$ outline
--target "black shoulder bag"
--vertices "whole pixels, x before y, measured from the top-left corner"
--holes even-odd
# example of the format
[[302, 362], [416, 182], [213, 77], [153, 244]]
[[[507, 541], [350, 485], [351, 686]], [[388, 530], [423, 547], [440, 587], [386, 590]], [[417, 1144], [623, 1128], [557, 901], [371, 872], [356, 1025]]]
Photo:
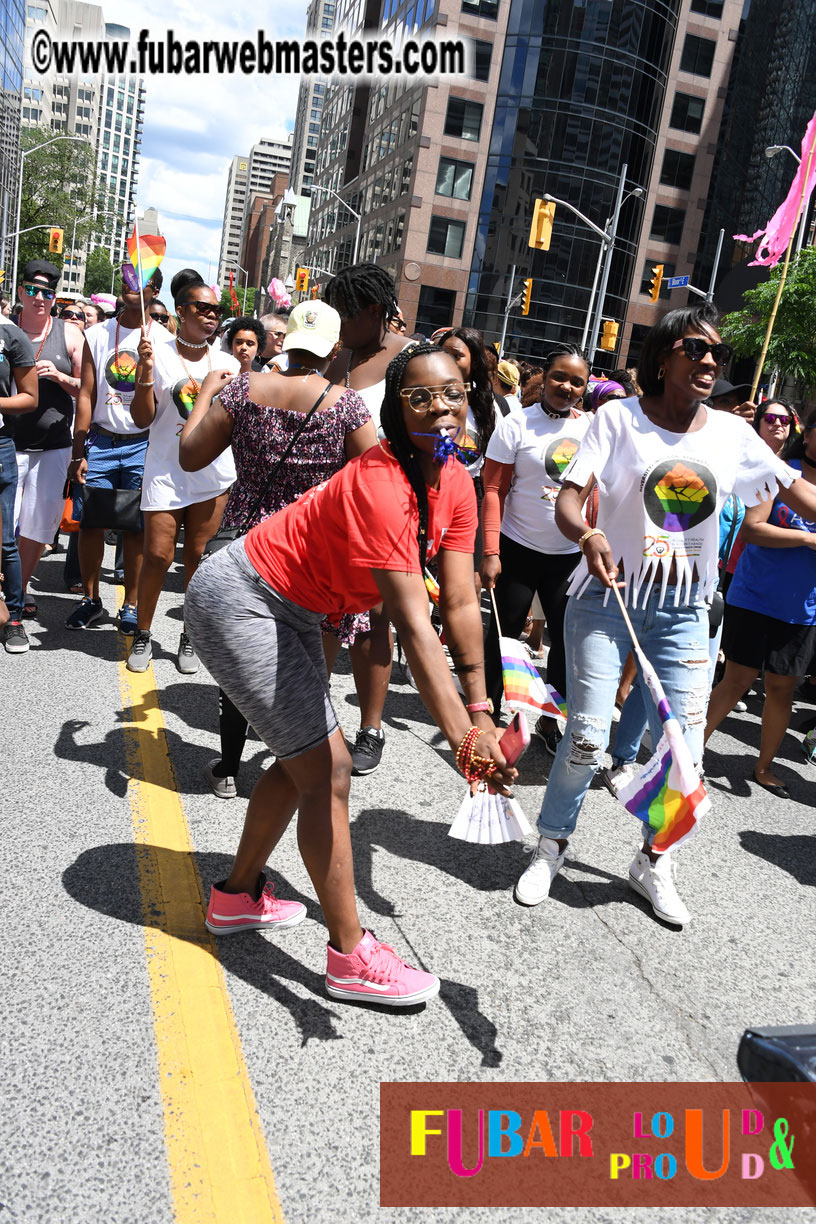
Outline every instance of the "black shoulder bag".
[[219, 529], [208, 542], [202, 555], [202, 561], [216, 553], [247, 533], [255, 517], [260, 511], [265, 500], [273, 487], [283, 465], [290, 455], [297, 441], [329, 391], [335, 384], [327, 381], [327, 385], [305, 417], [302, 423], [295, 433], [285, 451], [276, 465], [262, 495], [257, 501], [252, 511], [247, 517], [245, 525]]

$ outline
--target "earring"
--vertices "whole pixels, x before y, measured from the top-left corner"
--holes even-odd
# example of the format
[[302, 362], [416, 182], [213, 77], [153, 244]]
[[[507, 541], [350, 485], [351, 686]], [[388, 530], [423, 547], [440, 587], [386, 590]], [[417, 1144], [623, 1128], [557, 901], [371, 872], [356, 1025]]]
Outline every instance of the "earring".
[[659, 369], [657, 374], [658, 380], [663, 380], [665, 376], [665, 370], [662, 365]]

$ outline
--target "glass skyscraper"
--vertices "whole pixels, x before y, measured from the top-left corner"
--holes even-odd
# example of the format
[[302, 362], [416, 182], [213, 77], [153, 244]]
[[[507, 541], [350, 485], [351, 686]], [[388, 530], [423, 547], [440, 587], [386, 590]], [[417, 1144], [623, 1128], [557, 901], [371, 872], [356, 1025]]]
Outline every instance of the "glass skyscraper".
[[0, 264], [9, 272], [5, 238], [14, 228], [14, 224], [19, 166], [19, 152], [20, 112], [25, 34], [25, 7], [19, 0], [0, 0]]

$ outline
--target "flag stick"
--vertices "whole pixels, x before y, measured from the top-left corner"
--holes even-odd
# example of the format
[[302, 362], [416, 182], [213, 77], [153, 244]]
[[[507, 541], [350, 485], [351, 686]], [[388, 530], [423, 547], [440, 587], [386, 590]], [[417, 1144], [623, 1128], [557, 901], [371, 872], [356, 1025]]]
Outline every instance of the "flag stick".
[[778, 288], [766, 331], [763, 347], [756, 366], [749, 399], [754, 402], [773, 331], [779, 305], [786, 280], [791, 253], [803, 208], [814, 155], [816, 151], [816, 135], [809, 151], [806, 171], [803, 179], [802, 192], [795, 220], [793, 224]]
[[136, 239], [137, 267], [137, 271], [139, 282], [139, 291], [141, 307], [142, 323], [142, 327], [146, 330], [145, 308], [143, 290], [143, 283], [140, 248], [140, 240], [137, 214], [134, 218], [134, 227]]
[[490, 589], [490, 596], [497, 627], [497, 632], [499, 637], [502, 637], [501, 627], [496, 604], [494, 589], [492, 586]]

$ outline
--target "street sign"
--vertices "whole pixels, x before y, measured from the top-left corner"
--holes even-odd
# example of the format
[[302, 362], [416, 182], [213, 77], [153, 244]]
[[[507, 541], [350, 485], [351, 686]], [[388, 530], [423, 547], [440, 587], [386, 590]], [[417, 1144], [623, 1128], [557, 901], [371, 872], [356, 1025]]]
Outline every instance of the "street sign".
[[667, 278], [665, 279], [664, 284], [669, 290], [688, 286], [691, 277], [687, 275], [685, 276], [678, 276]]

